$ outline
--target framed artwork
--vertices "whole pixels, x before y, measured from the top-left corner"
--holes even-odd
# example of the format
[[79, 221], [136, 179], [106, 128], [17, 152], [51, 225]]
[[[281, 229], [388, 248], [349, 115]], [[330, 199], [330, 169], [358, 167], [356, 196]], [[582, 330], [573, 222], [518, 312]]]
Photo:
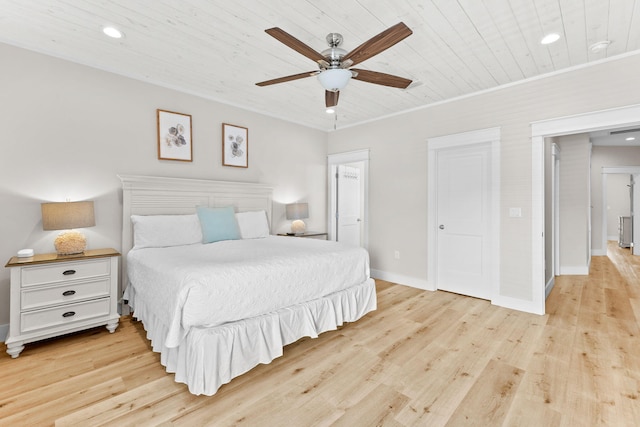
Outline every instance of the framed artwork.
[[225, 166], [248, 168], [248, 128], [222, 123], [222, 135], [223, 151], [222, 155], [224, 167]]
[[157, 116], [158, 142], [158, 159], [165, 160], [174, 160], [192, 162], [192, 136], [191, 115], [184, 114], [157, 109]]

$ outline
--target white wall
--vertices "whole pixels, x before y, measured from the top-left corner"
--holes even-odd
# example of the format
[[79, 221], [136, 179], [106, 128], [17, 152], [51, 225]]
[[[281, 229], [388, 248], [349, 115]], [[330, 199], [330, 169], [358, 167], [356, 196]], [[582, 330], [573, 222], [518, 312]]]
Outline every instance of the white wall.
[[590, 170], [590, 146], [588, 134], [579, 134], [555, 138], [561, 153], [559, 179], [559, 251], [560, 275], [575, 274], [588, 274], [588, 268], [590, 260], [589, 220], [590, 200], [589, 188]]
[[[427, 238], [427, 138], [467, 131], [497, 127], [501, 128], [501, 265], [500, 296], [525, 302], [533, 300], [532, 269], [543, 269], [541, 265], [532, 265], [531, 205], [532, 201], [532, 167], [531, 122], [640, 103], [640, 72], [640, 56], [635, 55], [614, 61], [551, 76], [406, 113], [377, 121], [336, 131], [329, 134], [329, 153], [335, 153], [370, 148], [370, 231], [369, 246], [373, 268], [395, 274], [414, 277], [419, 281], [426, 281]], [[522, 218], [509, 218], [509, 207], [522, 207]], [[401, 260], [393, 260], [394, 249], [401, 251]]]
[[[308, 201], [310, 208], [309, 229], [326, 231], [326, 133], [207, 100], [6, 45], [0, 44], [0, 78], [2, 138], [0, 161], [0, 220], [1, 227], [0, 260], [6, 261], [20, 249], [30, 247], [41, 253], [54, 251], [52, 242], [57, 232], [42, 232], [40, 206], [42, 201], [95, 200], [96, 226], [86, 230], [89, 248], [112, 247], [120, 250], [122, 203], [118, 173], [266, 183], [274, 187], [273, 232], [288, 230], [282, 204], [298, 200]], [[156, 112], [158, 108], [192, 115], [193, 135], [193, 162], [159, 161], [157, 155]], [[222, 167], [221, 126], [223, 122], [249, 128], [249, 169]], [[9, 270], [0, 268], [0, 325], [8, 323]]]

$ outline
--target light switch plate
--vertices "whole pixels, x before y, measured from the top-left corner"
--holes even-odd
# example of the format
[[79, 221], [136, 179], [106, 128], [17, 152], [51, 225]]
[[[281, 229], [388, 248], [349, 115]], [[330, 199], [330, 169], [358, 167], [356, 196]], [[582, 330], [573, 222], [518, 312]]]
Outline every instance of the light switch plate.
[[522, 209], [518, 207], [519, 208], [509, 208], [509, 216], [513, 218], [518, 217], [522, 217]]

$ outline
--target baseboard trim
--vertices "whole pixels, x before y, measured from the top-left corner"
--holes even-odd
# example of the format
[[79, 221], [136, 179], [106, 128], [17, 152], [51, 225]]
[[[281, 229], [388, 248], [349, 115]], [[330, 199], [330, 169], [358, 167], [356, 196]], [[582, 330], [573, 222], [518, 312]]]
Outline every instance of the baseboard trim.
[[3, 324], [1, 325], [0, 326], [0, 337], [2, 342], [6, 341], [6, 338], [8, 334], [9, 330], [9, 324]]
[[[433, 291], [437, 290], [428, 285], [428, 280], [419, 279], [417, 278], [379, 270], [371, 269], [371, 277], [378, 279], [387, 281], [423, 290]], [[492, 304], [520, 311], [543, 315], [544, 311], [540, 313], [538, 308], [531, 303], [533, 302], [508, 297], [498, 296], [490, 300]]]
[[433, 291], [436, 290], [428, 286], [428, 282], [426, 280], [417, 278], [379, 270], [371, 269], [370, 273], [373, 278], [387, 281], [419, 289]]
[[560, 269], [560, 275], [588, 275], [589, 273], [589, 266], [587, 265], [585, 266], [561, 266]]
[[593, 256], [606, 256], [607, 254], [607, 250], [605, 249], [592, 249], [591, 254]]
[[502, 296], [498, 296], [490, 300], [492, 304], [510, 309], [541, 315], [545, 315], [544, 308], [540, 312], [538, 307], [531, 301], [522, 300], [509, 297]]
[[548, 297], [555, 284], [555, 277], [551, 277], [545, 286], [545, 301]]

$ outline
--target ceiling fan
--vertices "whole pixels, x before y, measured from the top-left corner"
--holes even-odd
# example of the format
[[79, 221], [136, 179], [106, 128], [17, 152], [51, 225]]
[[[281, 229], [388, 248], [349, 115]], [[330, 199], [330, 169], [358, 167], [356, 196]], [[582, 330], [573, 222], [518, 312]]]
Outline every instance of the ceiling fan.
[[411, 84], [411, 80], [397, 76], [379, 72], [360, 69], [349, 68], [374, 56], [391, 47], [413, 33], [402, 21], [370, 39], [348, 53], [343, 49], [339, 47], [343, 40], [342, 35], [337, 33], [329, 33], [326, 38], [329, 48], [320, 53], [281, 29], [276, 27], [265, 30], [269, 35], [308, 58], [318, 63], [319, 70], [312, 71], [291, 75], [257, 83], [258, 86], [266, 86], [313, 76], [317, 76], [325, 91], [325, 102], [328, 109], [337, 106], [339, 93], [347, 84], [351, 78], [369, 83], [405, 89]]

